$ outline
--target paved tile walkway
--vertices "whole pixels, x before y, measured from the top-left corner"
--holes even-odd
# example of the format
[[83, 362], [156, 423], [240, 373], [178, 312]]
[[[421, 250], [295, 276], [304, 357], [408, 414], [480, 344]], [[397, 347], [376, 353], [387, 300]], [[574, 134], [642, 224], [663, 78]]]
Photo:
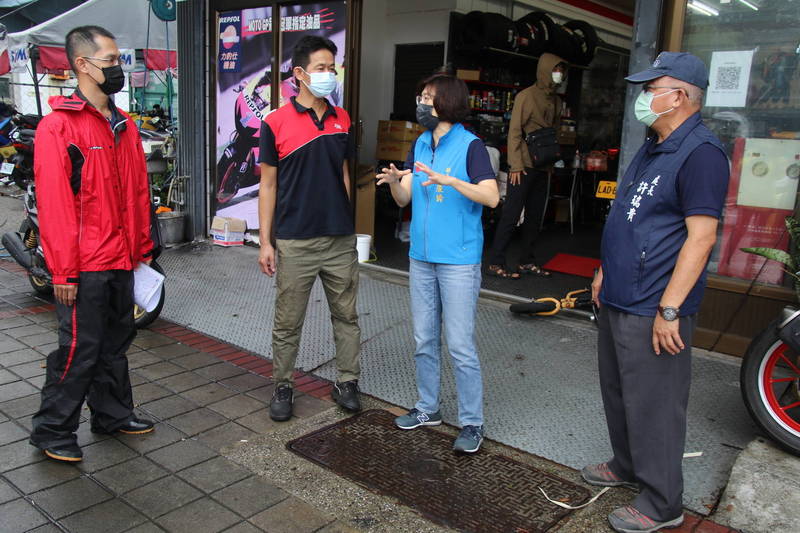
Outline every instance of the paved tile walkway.
[[[198, 533], [224, 531], [324, 532], [328, 533], [357, 531], [350, 523], [343, 522], [223, 456], [221, 449], [272, 431], [275, 426], [265, 413], [273, 388], [270, 362], [254, 354], [160, 319], [148, 330], [140, 331], [129, 353], [134, 396], [139, 415], [157, 420], [156, 432], [142, 436], [103, 436], [90, 433], [85, 415], [77, 434], [86, 458], [76, 466], [49, 461], [27, 442], [31, 416], [38, 407], [45, 373], [45, 355], [56, 346], [55, 319], [52, 305], [33, 296], [27, 281], [15, 264], [0, 259], [0, 532], [144, 532], [167, 531]], [[303, 419], [334, 407], [330, 400], [330, 382], [297, 371], [296, 415]], [[687, 524], [675, 532], [716, 533], [730, 530], [687, 514]]]
[[[129, 353], [134, 396], [140, 414], [158, 421], [155, 433], [143, 436], [121, 435], [111, 437], [91, 434], [84, 416], [78, 434], [86, 458], [76, 466], [49, 461], [27, 442], [32, 413], [38, 408], [45, 370], [45, 355], [56, 345], [55, 316], [51, 306], [31, 296], [26, 281], [10, 264], [0, 261], [0, 438], [0, 532], [89, 531], [190, 531], [194, 533], [217, 531], [345, 531], [349, 528], [219, 454], [225, 446], [270, 430], [272, 423], [264, 412], [272, 392], [271, 365], [261, 358], [163, 321], [139, 333]], [[329, 401], [330, 383], [298, 373], [297, 417], [307, 417], [334, 406]]]

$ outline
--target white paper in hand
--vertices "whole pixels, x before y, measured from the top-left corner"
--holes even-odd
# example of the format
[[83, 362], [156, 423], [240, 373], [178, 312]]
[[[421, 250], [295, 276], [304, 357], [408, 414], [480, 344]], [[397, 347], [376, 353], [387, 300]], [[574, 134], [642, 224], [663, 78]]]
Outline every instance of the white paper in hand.
[[155, 309], [159, 301], [162, 287], [165, 277], [161, 274], [144, 263], [140, 263], [138, 267], [134, 272], [134, 300], [135, 304], [149, 312]]

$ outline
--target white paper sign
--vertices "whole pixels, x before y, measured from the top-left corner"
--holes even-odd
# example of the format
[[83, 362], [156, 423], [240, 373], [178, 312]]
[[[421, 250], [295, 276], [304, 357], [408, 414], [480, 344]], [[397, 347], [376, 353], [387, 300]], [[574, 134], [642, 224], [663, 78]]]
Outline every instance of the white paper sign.
[[140, 263], [138, 267], [134, 272], [134, 300], [135, 304], [149, 312], [155, 309], [159, 301], [162, 287], [165, 277], [161, 274], [144, 263]]
[[754, 50], [744, 51], [713, 51], [710, 68], [709, 83], [705, 106], [740, 108], [746, 106], [747, 94]]

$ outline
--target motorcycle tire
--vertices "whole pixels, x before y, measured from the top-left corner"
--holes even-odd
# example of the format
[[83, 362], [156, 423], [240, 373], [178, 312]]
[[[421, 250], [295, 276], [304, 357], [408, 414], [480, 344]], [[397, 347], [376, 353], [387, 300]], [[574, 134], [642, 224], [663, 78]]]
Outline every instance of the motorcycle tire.
[[742, 398], [751, 417], [765, 434], [784, 449], [793, 454], [800, 456], [800, 368], [800, 356], [778, 337], [779, 320], [775, 320], [751, 342], [744, 356], [740, 372], [740, 383]]
[[551, 301], [530, 301], [532, 302], [511, 304], [509, 309], [512, 313], [521, 314], [533, 314], [545, 312], [550, 312], [556, 310], [556, 304]]
[[546, 13], [539, 11], [534, 11], [520, 18], [515, 23], [519, 33], [527, 40], [527, 48], [522, 52], [532, 55], [537, 56], [546, 51], [549, 42], [555, 31], [556, 24]]
[[[158, 303], [154, 309], [149, 312], [135, 304], [134, 307], [134, 318], [137, 329], [142, 329], [147, 327], [158, 318], [163, 307], [165, 299], [165, 289], [162, 284], [161, 291]], [[149, 266], [161, 274], [165, 274], [163, 270], [157, 262], [154, 259]]]
[[595, 53], [599, 40], [597, 33], [593, 26], [586, 22], [581, 20], [571, 20], [564, 24], [564, 28], [571, 30], [578, 44], [574, 58], [575, 62], [581, 65], [588, 66], [594, 58]]
[[50, 296], [54, 293], [54, 289], [51, 283], [38, 277], [28, 273], [28, 279], [31, 286], [38, 295], [45, 296]]
[[511, 51], [516, 50], [518, 38], [517, 29], [513, 21], [501, 14], [473, 11], [465, 15], [463, 25], [465, 43], [483, 48], [490, 47]]

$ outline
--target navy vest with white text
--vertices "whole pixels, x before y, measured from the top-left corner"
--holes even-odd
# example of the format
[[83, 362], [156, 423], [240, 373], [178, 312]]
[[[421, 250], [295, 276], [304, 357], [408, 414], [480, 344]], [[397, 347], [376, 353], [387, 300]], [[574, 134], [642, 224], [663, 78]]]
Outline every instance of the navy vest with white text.
[[[651, 138], [642, 146], [628, 167], [620, 183], [603, 232], [601, 254], [604, 277], [600, 297], [602, 303], [618, 310], [642, 316], [655, 316], [661, 297], [669, 282], [680, 251], [687, 237], [687, 229], [676, 182], [679, 171], [687, 159], [698, 146], [708, 142], [724, 152], [722, 144], [702, 122], [700, 114], [696, 113], [660, 145], [654, 145], [655, 139]], [[706, 274], [705, 269], [681, 306], [681, 316], [687, 316], [698, 312], [705, 285]]]

